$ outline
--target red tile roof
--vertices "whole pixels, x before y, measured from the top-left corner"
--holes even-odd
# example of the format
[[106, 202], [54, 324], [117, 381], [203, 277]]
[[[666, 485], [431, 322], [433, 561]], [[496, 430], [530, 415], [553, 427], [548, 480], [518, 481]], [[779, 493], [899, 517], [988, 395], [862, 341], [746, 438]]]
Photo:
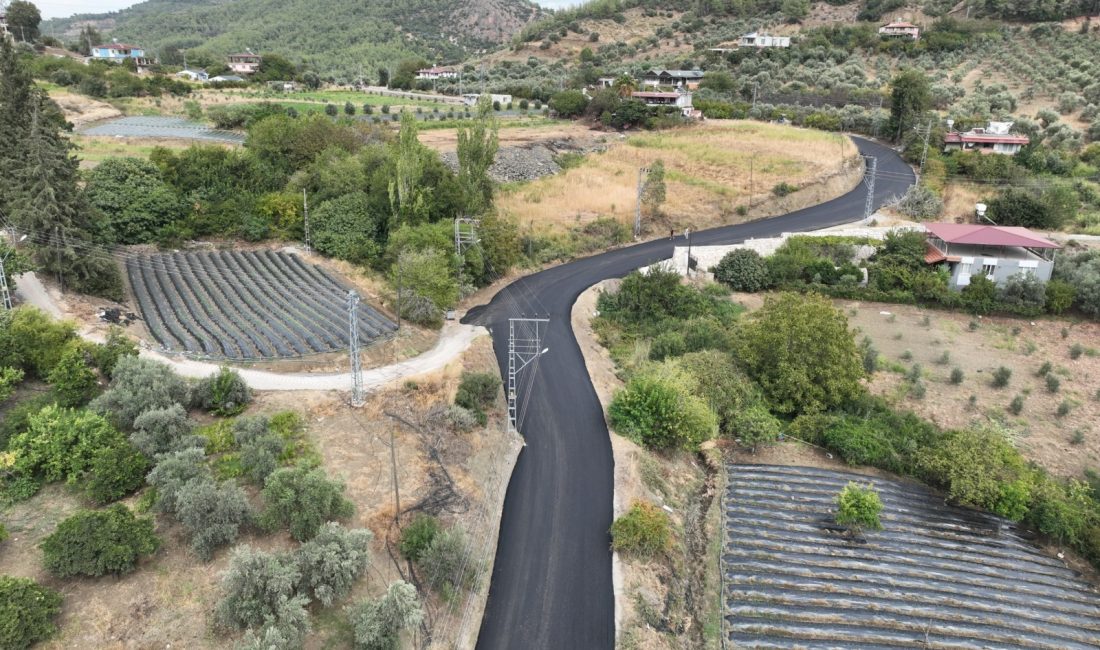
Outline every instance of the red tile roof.
[[1010, 227], [974, 224], [930, 223], [925, 225], [928, 233], [948, 243], [1010, 247], [1045, 248], [1061, 248], [1060, 245], [1038, 235], [1024, 227]]
[[926, 248], [926, 252], [924, 258], [924, 262], [927, 264], [935, 264], [946, 260], [947, 256], [930, 243], [927, 243]]

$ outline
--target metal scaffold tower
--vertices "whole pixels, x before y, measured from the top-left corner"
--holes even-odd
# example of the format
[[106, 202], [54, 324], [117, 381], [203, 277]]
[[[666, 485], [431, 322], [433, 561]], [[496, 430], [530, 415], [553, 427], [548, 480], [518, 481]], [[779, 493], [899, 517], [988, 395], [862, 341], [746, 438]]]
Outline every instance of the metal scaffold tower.
[[358, 408], [364, 404], [363, 381], [360, 357], [360, 348], [358, 330], [358, 309], [360, 298], [356, 291], [348, 291], [347, 302], [349, 322], [349, 350], [352, 381], [351, 405]]
[[877, 172], [877, 157], [864, 155], [867, 164], [865, 175], [863, 180], [867, 188], [864, 215], [865, 220], [871, 217], [874, 207], [874, 194], [875, 180]]
[[509, 318], [508, 366], [507, 389], [509, 428], [510, 432], [516, 432], [518, 425], [517, 392], [517, 377], [521, 371], [549, 350], [543, 347], [545, 330], [549, 322], [549, 318], [523, 318]]
[[479, 243], [477, 232], [480, 223], [480, 219], [466, 218], [455, 218], [454, 223], [454, 234], [456, 254], [462, 256], [465, 250]]
[[4, 265], [4, 259], [0, 258], [0, 299], [2, 299], [2, 306], [5, 311], [9, 311], [13, 309], [13, 304], [6, 276]]

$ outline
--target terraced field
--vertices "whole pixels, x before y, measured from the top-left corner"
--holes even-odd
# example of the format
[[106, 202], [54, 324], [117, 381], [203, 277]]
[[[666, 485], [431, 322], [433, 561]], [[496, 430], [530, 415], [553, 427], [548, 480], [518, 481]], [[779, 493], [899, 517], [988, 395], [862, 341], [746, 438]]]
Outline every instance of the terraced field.
[[[130, 256], [125, 264], [130, 287], [148, 330], [167, 352], [181, 352], [200, 357], [235, 360], [288, 358], [347, 349], [349, 333], [346, 298], [349, 287], [318, 266], [307, 264], [295, 255], [267, 251], [245, 252], [211, 251]], [[360, 342], [365, 346], [396, 331], [396, 324], [362, 301], [357, 315]]]
[[[1040, 552], [1012, 523], [993, 516], [948, 506], [927, 489], [900, 482], [804, 467], [730, 465], [725, 505], [723, 568], [727, 647], [746, 648], [1048, 648], [1052, 650], [1100, 648], [1100, 593], [1061, 562]], [[833, 496], [852, 480], [873, 483], [883, 501], [883, 530], [866, 533], [863, 539], [846, 537], [833, 521]]]

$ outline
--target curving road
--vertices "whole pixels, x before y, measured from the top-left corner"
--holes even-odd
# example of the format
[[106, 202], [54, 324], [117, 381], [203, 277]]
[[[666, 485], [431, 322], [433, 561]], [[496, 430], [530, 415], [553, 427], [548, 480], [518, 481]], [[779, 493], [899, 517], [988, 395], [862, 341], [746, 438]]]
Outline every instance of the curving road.
[[[672, 241], [656, 240], [582, 259], [520, 279], [496, 294], [489, 304], [471, 310], [463, 321], [489, 327], [502, 376], [507, 374], [508, 317], [521, 315], [550, 315], [551, 321], [544, 343], [551, 350], [534, 366], [523, 371], [517, 395], [525, 406], [519, 428], [526, 442], [508, 486], [487, 605], [477, 645], [484, 650], [609, 650], [615, 647], [614, 602], [608, 529], [612, 521], [613, 463], [609, 437], [599, 400], [591, 384], [582, 355], [569, 324], [572, 305], [583, 290], [604, 279], [622, 277], [635, 269], [671, 257]], [[866, 192], [862, 184], [851, 192], [823, 204], [774, 218], [694, 233], [693, 245], [725, 244], [787, 232], [814, 230], [849, 222], [862, 217]], [[860, 152], [878, 157], [875, 206], [903, 193], [916, 177], [894, 151], [880, 144], [855, 138]], [[527, 391], [530, 382], [537, 382], [537, 391]]]

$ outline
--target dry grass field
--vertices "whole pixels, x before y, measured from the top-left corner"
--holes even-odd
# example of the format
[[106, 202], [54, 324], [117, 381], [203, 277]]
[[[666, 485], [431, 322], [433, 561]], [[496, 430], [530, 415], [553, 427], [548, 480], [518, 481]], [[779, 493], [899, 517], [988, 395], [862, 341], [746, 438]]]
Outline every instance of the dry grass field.
[[[691, 127], [661, 132], [623, 136], [602, 153], [587, 156], [580, 165], [555, 176], [505, 189], [497, 201], [502, 211], [517, 218], [522, 225], [538, 228], [567, 228], [606, 216], [625, 221], [633, 219], [639, 168], [662, 160], [666, 169], [667, 199], [661, 210], [670, 226], [699, 228], [732, 222], [738, 218], [738, 206], [748, 206], [750, 191], [757, 206], [773, 199], [772, 188], [783, 181], [801, 189], [838, 173], [857, 151], [851, 141], [837, 134], [758, 122], [714, 120]], [[815, 203], [830, 197], [815, 197]]]

